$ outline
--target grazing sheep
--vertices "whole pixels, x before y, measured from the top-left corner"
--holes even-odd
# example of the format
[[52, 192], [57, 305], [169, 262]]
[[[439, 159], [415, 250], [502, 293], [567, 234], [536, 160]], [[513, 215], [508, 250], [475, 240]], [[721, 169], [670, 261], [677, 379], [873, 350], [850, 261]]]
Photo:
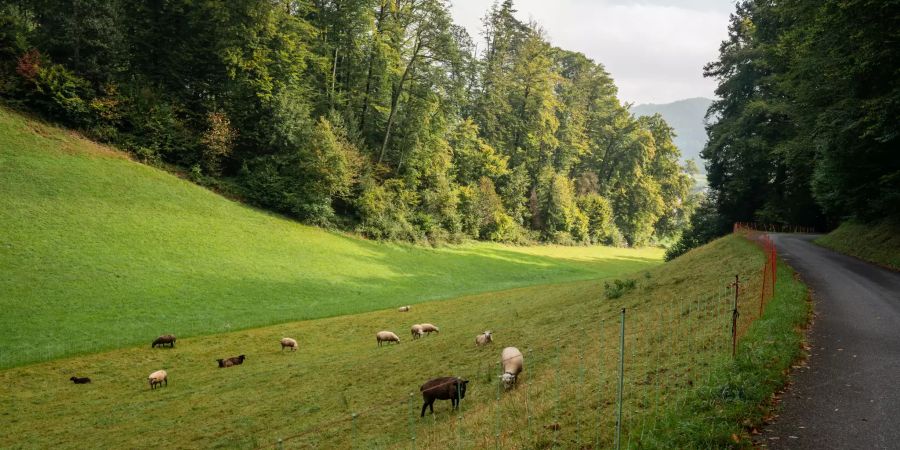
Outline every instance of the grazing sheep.
[[154, 372], [149, 375], [148, 380], [151, 389], [155, 389], [156, 385], [162, 386], [164, 382], [167, 387], [167, 372], [164, 370], [159, 370]]
[[522, 354], [516, 347], [505, 347], [501, 353], [501, 365], [504, 373], [500, 376], [505, 389], [509, 389], [516, 385], [518, 374], [522, 372], [524, 362]]
[[423, 397], [423, 405], [421, 411], [420, 417], [424, 417], [426, 408], [430, 407], [431, 413], [434, 414], [433, 405], [436, 399], [445, 400], [451, 400], [452, 409], [457, 409], [461, 400], [465, 397], [467, 384], [470, 380], [466, 380], [456, 377], [440, 377], [428, 381], [420, 387]]
[[158, 337], [157, 339], [152, 342], [151, 348], [158, 346], [156, 345], [162, 346], [166, 344], [170, 344], [170, 347], [174, 347], [176, 340], [176, 336], [171, 334], [167, 334]]
[[290, 348], [292, 352], [298, 349], [298, 344], [296, 340], [292, 338], [282, 338], [280, 342], [281, 343], [282, 351], [286, 348]]
[[223, 359], [217, 359], [218, 365], [219, 363], [219, 368], [224, 368], [231, 367], [235, 365], [241, 365], [245, 359], [245, 355], [238, 355], [240, 356]]
[[480, 346], [492, 343], [492, 333], [489, 329], [482, 334], [476, 336], [475, 340], [476, 346]]
[[416, 339], [420, 338], [424, 336], [424, 332], [422, 326], [418, 324], [414, 324], [413, 326], [412, 324], [411, 331], [412, 339]]
[[381, 331], [376, 334], [377, 345], [381, 347], [383, 342], [394, 342], [398, 344], [400, 343], [400, 338], [394, 333], [390, 331]]
[[408, 304], [407, 306], [403, 306], [398, 308], [398, 311], [401, 312], [406, 312], [410, 311], [410, 307], [411, 308]]
[[91, 382], [90, 378], [86, 377], [79, 377], [73, 376], [69, 379], [75, 384], [84, 384], [91, 383]]
[[439, 328], [429, 323], [423, 323], [425, 324], [421, 324], [422, 330], [425, 334], [429, 334], [433, 332], [439, 333]]

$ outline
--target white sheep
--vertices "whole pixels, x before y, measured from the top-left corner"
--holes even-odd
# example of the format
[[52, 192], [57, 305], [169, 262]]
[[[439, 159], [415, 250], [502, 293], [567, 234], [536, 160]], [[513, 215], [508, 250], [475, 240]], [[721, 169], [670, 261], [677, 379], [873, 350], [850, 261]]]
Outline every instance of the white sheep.
[[381, 346], [383, 342], [394, 342], [398, 344], [400, 343], [400, 338], [394, 333], [390, 331], [381, 331], [376, 334], [376, 338], [378, 346]]
[[407, 306], [403, 306], [398, 308], [398, 311], [401, 312], [406, 312], [410, 311], [410, 307], [411, 308], [408, 304]]
[[501, 353], [501, 366], [503, 370], [503, 373], [500, 377], [505, 389], [509, 389], [516, 385], [518, 375], [523, 369], [524, 360], [521, 352], [516, 347], [505, 347]]
[[422, 327], [422, 331], [426, 334], [431, 334], [429, 333], [435, 332], [439, 333], [440, 332], [439, 328], [432, 324], [428, 323], [424, 323], [420, 325]]
[[290, 348], [292, 352], [298, 349], [298, 344], [296, 340], [292, 338], [289, 338], [285, 337], [280, 340], [282, 351], [286, 348]]
[[492, 343], [492, 331], [486, 330], [481, 335], [476, 336], [475, 340], [476, 346], [480, 346]]
[[416, 339], [420, 338], [424, 336], [424, 331], [422, 327], [422, 325], [417, 324], [413, 324], [415, 325], [412, 325], [411, 330], [412, 339]]
[[167, 386], [167, 372], [164, 370], [157, 370], [149, 375], [148, 380], [151, 389], [155, 389], [156, 385], [162, 386], [165, 381], [165, 386]]

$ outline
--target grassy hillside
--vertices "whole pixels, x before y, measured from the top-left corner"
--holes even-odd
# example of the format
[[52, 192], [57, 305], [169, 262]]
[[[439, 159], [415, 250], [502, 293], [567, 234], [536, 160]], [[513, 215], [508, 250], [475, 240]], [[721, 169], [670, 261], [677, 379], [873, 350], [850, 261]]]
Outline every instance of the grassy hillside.
[[160, 333], [194, 336], [292, 321], [354, 313], [521, 286], [604, 277], [646, 268], [661, 263], [661, 250], [547, 247], [519, 248], [478, 243], [436, 250], [372, 242], [309, 227], [235, 203], [165, 172], [133, 162], [123, 154], [0, 108], [0, 312], [0, 368], [70, 355], [148, 343]]
[[819, 245], [868, 261], [900, 271], [900, 222], [888, 219], [880, 222], [869, 224], [853, 222], [846, 222], [827, 235], [820, 238], [815, 241]]
[[[589, 281], [516, 289], [416, 305], [409, 314], [390, 310], [292, 323], [213, 336], [179, 340], [176, 349], [149, 349], [149, 345], [1, 371], [0, 382], [8, 393], [0, 409], [5, 424], [0, 447], [50, 447], [54, 448], [143, 447], [243, 447], [272, 446], [282, 437], [286, 448], [400, 448], [415, 443], [423, 448], [548, 448], [611, 448], [614, 433], [616, 375], [621, 308], [627, 308], [624, 443], [680, 442], [681, 449], [733, 446], [732, 433], [740, 434], [743, 419], [758, 419], [759, 407], [783, 381], [787, 367], [800, 350], [798, 330], [806, 316], [805, 291], [782, 264], [778, 292], [763, 319], [755, 322], [763, 254], [746, 240], [732, 236], [692, 251], [670, 263], [633, 276], [635, 287], [617, 299], [606, 299], [605, 282]], [[450, 413], [448, 401], [437, 402], [434, 416], [418, 417], [421, 400], [417, 386], [431, 377], [454, 374], [471, 380], [460, 413]], [[498, 354], [508, 344], [525, 352], [525, 370], [515, 391], [498, 392]], [[730, 355], [731, 292], [725, 288], [736, 272], [742, 278], [739, 357], [733, 364]], [[442, 333], [416, 341], [407, 340], [409, 325], [425, 321], [439, 325]], [[395, 329], [404, 341], [399, 345], [377, 348], [373, 335], [379, 329]], [[149, 391], [145, 376], [160, 367], [170, 372], [167, 388]], [[246, 353], [243, 366], [219, 370], [214, 359]], [[476, 349], [473, 336], [485, 329], [495, 330], [495, 344]], [[279, 337], [297, 336], [302, 348], [296, 353], [280, 352]], [[68, 376], [92, 376], [92, 385], [72, 385]]]

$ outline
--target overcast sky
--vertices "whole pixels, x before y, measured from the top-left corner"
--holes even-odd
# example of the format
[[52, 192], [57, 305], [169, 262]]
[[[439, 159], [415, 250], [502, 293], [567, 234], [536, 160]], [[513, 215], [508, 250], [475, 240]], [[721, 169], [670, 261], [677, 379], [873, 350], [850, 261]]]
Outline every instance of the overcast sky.
[[[702, 66], [717, 57], [720, 42], [726, 38], [729, 13], [733, 10], [733, 0], [514, 0], [518, 18], [524, 21], [535, 20], [543, 27], [553, 45], [582, 53], [605, 66], [619, 88], [619, 98], [625, 102], [644, 103], [665, 103], [692, 97], [714, 97], [714, 80], [702, 78]], [[481, 33], [481, 19], [494, 0], [451, 0], [455, 22], [466, 27], [481, 48], [485, 46]]]

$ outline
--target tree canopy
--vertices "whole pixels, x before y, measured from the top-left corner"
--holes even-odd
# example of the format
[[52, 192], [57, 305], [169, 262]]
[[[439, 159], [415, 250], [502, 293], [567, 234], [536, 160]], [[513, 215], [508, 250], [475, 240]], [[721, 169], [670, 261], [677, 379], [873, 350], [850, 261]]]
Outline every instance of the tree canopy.
[[672, 129], [659, 117], [635, 118], [616, 96], [616, 87], [603, 66], [580, 54], [551, 46], [539, 25], [518, 20], [511, 0], [493, 4], [484, 16], [482, 36], [474, 38], [452, 21], [446, 0], [62, 0], [7, 1], [0, 3], [0, 93], [6, 102], [25, 107], [128, 150], [146, 162], [186, 168], [196, 181], [232, 191], [254, 203], [314, 224], [352, 229], [374, 238], [441, 241], [471, 238], [510, 241], [538, 239], [561, 243], [643, 244], [677, 235], [689, 211], [691, 179], [679, 165]]

